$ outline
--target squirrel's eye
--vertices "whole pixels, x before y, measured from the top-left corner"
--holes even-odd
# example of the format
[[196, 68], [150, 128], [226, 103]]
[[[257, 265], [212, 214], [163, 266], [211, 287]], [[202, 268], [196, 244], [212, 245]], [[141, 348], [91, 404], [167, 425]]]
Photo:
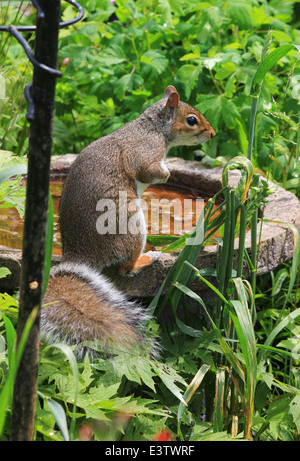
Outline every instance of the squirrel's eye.
[[197, 117], [192, 116], [188, 116], [190, 117], [187, 117], [186, 121], [188, 125], [193, 126], [198, 124], [198, 122], [196, 118]]

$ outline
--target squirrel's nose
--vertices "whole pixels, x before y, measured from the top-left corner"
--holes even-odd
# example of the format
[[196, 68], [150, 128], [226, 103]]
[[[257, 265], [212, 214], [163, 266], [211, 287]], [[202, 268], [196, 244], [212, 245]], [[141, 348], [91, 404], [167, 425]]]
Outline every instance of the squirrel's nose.
[[216, 134], [216, 132], [213, 127], [211, 127], [210, 132], [210, 138], [213, 138]]

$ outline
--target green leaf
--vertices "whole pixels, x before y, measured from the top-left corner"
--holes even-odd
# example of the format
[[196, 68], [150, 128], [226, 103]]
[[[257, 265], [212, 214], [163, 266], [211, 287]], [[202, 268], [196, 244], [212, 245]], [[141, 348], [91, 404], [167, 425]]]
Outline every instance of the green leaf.
[[200, 74], [202, 70], [200, 65], [197, 66], [192, 64], [185, 64], [178, 69], [178, 76], [180, 79], [183, 84], [184, 82], [184, 88], [185, 96], [187, 99], [190, 97], [191, 91], [196, 85]]
[[115, 356], [113, 362], [117, 370], [117, 374], [121, 379], [124, 375], [130, 381], [140, 384], [142, 381], [151, 389], [155, 392], [155, 386], [153, 378], [155, 374], [152, 367], [152, 362], [145, 359], [145, 357], [133, 354], [129, 356], [122, 354]]
[[65, 46], [60, 52], [60, 57], [63, 58], [70, 58], [73, 63], [74, 66], [77, 67], [81, 66], [82, 64], [86, 63], [88, 55], [90, 51], [89, 48], [84, 45], [81, 45], [72, 44]]
[[4, 267], [0, 267], [0, 279], [3, 278], [4, 278], [9, 275], [11, 274], [11, 272], [8, 268]]
[[275, 40], [279, 42], [292, 42], [292, 39], [290, 35], [282, 31], [278, 30], [272, 30], [272, 34]]
[[296, 395], [290, 403], [289, 412], [292, 414], [294, 422], [297, 428], [298, 434], [300, 430], [300, 393]]
[[240, 115], [234, 103], [223, 96], [221, 99], [221, 112], [223, 120], [225, 124], [229, 129], [235, 129], [237, 124], [236, 120], [240, 118]]
[[290, 406], [291, 396], [286, 396], [281, 399], [276, 399], [271, 403], [269, 408], [267, 412], [267, 420], [269, 424], [269, 430], [274, 438], [276, 439], [280, 437], [281, 430], [282, 426], [290, 426], [293, 420], [293, 417], [290, 412]]
[[226, 63], [222, 63], [220, 68], [217, 71], [214, 78], [222, 80], [228, 77], [234, 72], [237, 70], [237, 66], [232, 62], [224, 62]]
[[70, 429], [71, 434], [75, 433], [74, 432], [75, 423], [76, 415], [76, 403], [78, 396], [78, 388], [79, 384], [78, 367], [77, 362], [74, 354], [72, 351], [71, 347], [65, 344], [62, 344], [58, 343], [56, 344], [52, 344], [48, 346], [46, 346], [45, 350], [47, 350], [51, 348], [56, 348], [60, 350], [65, 356], [68, 360], [71, 366], [72, 371], [75, 385], [75, 387], [72, 399], [73, 407], [72, 419]]
[[289, 275], [288, 271], [284, 268], [280, 270], [279, 271], [276, 275], [274, 283], [272, 289], [272, 297], [273, 297], [279, 293], [284, 282], [289, 276]]
[[226, 82], [225, 87], [225, 96], [230, 99], [234, 96], [232, 95], [235, 94], [237, 89], [236, 86], [236, 72], [234, 72], [228, 79]]
[[129, 73], [131, 74], [126, 74], [124, 75], [115, 82], [114, 87], [114, 93], [120, 101], [123, 101], [125, 97], [126, 93], [131, 91], [135, 88], [143, 84], [143, 80], [141, 76], [134, 73]]
[[114, 92], [120, 101], [121, 101], [124, 99], [126, 91], [127, 91], [130, 86], [130, 83], [132, 75], [130, 74], [126, 74], [128, 75], [123, 75], [116, 83], [114, 88]]
[[114, 399], [117, 396], [117, 392], [120, 385], [120, 382], [119, 382], [106, 386], [101, 382], [100, 383], [97, 387], [93, 388], [90, 389], [89, 393], [91, 397], [91, 402], [97, 402]]
[[213, 126], [216, 130], [219, 125], [222, 112], [222, 105], [221, 101], [222, 97], [218, 95], [199, 95], [198, 98], [199, 104], [196, 105], [196, 108], [202, 113], [203, 113]]
[[198, 53], [188, 53], [180, 58], [180, 61], [187, 61], [197, 59], [201, 58], [200, 57], [200, 51], [198, 55]]
[[162, 364], [157, 362], [153, 364], [157, 374], [170, 392], [174, 395], [185, 405], [185, 401], [182, 394], [182, 390], [175, 384], [177, 382], [182, 383], [186, 388], [186, 384], [182, 377], [174, 370], [170, 367], [167, 367]]
[[246, 2], [231, 0], [228, 3], [228, 13], [232, 20], [234, 24], [238, 25], [240, 28], [244, 29], [248, 29], [252, 28], [253, 24], [252, 15], [251, 17], [250, 9], [250, 5]]
[[164, 54], [159, 51], [153, 50], [152, 50], [145, 52], [141, 57], [141, 63], [151, 67], [151, 74], [152, 78], [156, 78], [165, 71], [168, 65], [168, 60]]
[[159, 10], [161, 13], [163, 22], [166, 23], [169, 28], [172, 27], [172, 12], [171, 7], [168, 0], [159, 0]]

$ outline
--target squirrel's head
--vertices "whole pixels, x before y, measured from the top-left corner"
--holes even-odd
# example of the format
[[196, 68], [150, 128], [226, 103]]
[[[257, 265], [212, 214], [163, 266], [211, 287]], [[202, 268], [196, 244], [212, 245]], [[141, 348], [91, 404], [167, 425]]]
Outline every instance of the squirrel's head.
[[167, 128], [169, 132], [169, 146], [190, 145], [196, 145], [207, 141], [217, 134], [214, 129], [201, 113], [193, 107], [181, 101], [175, 87], [170, 85], [166, 89], [162, 99], [160, 102], [162, 106], [162, 118], [164, 118], [167, 123]]

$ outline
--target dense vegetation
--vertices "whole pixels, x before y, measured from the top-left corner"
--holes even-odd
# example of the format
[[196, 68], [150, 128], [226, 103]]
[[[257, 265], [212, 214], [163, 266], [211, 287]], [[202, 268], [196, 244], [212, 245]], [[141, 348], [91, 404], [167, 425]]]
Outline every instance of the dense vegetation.
[[[113, 361], [99, 359], [92, 364], [87, 358], [77, 365], [69, 348], [41, 346], [36, 423], [36, 440], [88, 439], [92, 436], [100, 440], [150, 440], [160, 436], [187, 441], [204, 440], [226, 440], [232, 437], [260, 440], [298, 440], [300, 425], [299, 345], [300, 332], [298, 303], [300, 295], [298, 266], [299, 252], [295, 251], [293, 260], [262, 277], [246, 281], [242, 276], [240, 264], [233, 277], [230, 258], [226, 257], [237, 229], [240, 235], [270, 192], [265, 184], [261, 194], [255, 182], [256, 171], [300, 196], [299, 162], [300, 146], [299, 102], [300, 92], [299, 49], [295, 46], [287, 51], [264, 77], [259, 95], [251, 162], [247, 159], [252, 98], [251, 85], [261, 60], [283, 45], [300, 45], [299, 22], [299, 4], [277, 0], [215, 1], [208, 2], [165, 0], [131, 1], [81, 0], [86, 15], [82, 22], [60, 32], [59, 67], [63, 74], [57, 83], [53, 154], [77, 153], [94, 139], [112, 131], [140, 114], [144, 108], [160, 97], [168, 84], [173, 84], [184, 99], [199, 109], [217, 130], [217, 136], [199, 149], [172, 149], [169, 154], [197, 160], [208, 165], [223, 165], [225, 172], [234, 167], [242, 168], [244, 190], [224, 191], [226, 205], [214, 225], [222, 228], [218, 269], [213, 272], [197, 272], [192, 265], [202, 243], [192, 250], [184, 246], [177, 265], [166, 281], [167, 296], [153, 299], [150, 306], [158, 317], [167, 303], [172, 307], [174, 321], [165, 326], [160, 319], [160, 336], [164, 349], [160, 360], [146, 360], [142, 357], [115, 357]], [[32, 79], [32, 70], [20, 45], [6, 33], [1, 33], [0, 92], [0, 152], [2, 165], [19, 165], [25, 162], [28, 145], [27, 105], [23, 95], [24, 86]], [[0, 308], [5, 315], [0, 325], [1, 395], [11, 396], [9, 389], [12, 346], [17, 315], [17, 297], [2, 294]], [[0, 22], [33, 24], [35, 12], [30, 2], [2, 2]], [[199, 277], [207, 284], [206, 275], [214, 276], [218, 284], [209, 288], [214, 291], [217, 308], [206, 303], [188, 288], [190, 278]], [[16, 183], [2, 183], [0, 193], [6, 204], [11, 203], [22, 212], [25, 195]], [[185, 312], [184, 322], [177, 314], [177, 306], [191, 299], [201, 305], [211, 323]], [[4, 440], [9, 437], [10, 411], [0, 404], [0, 432]], [[63, 4], [63, 20], [70, 19], [75, 14], [72, 6]], [[240, 254], [252, 269], [256, 263], [245, 255], [241, 245]], [[178, 275], [177, 268], [185, 260], [186, 273]], [[208, 219], [211, 201], [207, 207], [205, 226], [209, 229]], [[33, 45], [34, 35], [27, 33], [26, 39]], [[299, 237], [295, 231], [295, 248], [299, 250]], [[246, 203], [242, 198], [245, 188], [249, 195]], [[231, 223], [230, 206], [237, 222]], [[243, 156], [244, 160], [235, 161], [236, 156]]]

